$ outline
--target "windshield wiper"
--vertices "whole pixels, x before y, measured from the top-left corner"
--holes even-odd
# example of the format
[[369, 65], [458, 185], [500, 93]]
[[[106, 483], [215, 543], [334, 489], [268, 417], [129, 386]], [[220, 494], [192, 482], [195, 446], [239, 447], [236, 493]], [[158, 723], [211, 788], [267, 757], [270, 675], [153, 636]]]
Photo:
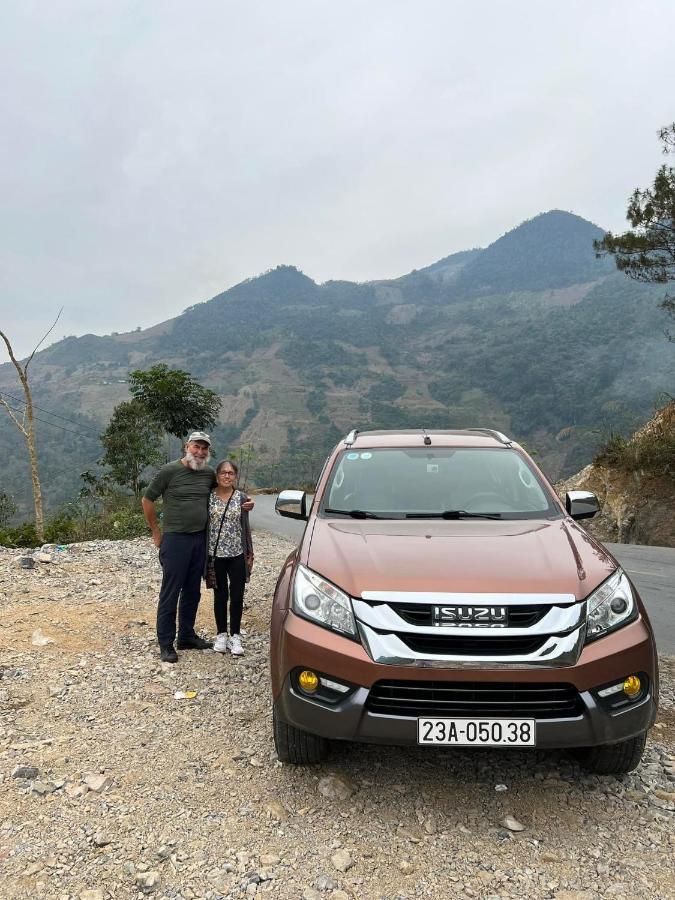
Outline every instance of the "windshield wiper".
[[449, 520], [455, 520], [471, 518], [502, 519], [502, 513], [490, 513], [470, 512], [458, 509], [456, 510], [448, 510], [440, 512], [420, 513], [407, 513], [405, 517], [411, 519], [430, 519], [439, 518]]
[[323, 511], [327, 513], [340, 514], [349, 516], [353, 518], [364, 519], [368, 518], [379, 519], [382, 517], [372, 512], [358, 509], [346, 510], [327, 507]]

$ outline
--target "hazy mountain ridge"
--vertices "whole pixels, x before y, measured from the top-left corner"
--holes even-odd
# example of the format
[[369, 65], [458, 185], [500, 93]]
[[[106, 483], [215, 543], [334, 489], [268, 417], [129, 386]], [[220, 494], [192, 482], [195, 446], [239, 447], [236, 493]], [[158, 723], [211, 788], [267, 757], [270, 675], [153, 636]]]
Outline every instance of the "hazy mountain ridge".
[[[186, 369], [224, 397], [223, 420], [216, 432], [218, 455], [237, 441], [252, 441], [264, 461], [309, 451], [318, 457], [344, 432], [355, 426], [459, 427], [481, 424], [501, 428], [539, 450], [544, 468], [554, 477], [575, 471], [591, 458], [592, 429], [631, 427], [649, 418], [659, 393], [673, 386], [675, 355], [663, 335], [664, 317], [657, 307], [660, 291], [634, 283], [614, 271], [612, 261], [595, 259], [591, 242], [602, 230], [577, 216], [555, 210], [527, 221], [483, 250], [463, 251], [397, 279], [359, 284], [338, 280], [319, 285], [292, 266], [281, 266], [242, 283], [152, 329], [119, 335], [66, 338], [36, 356], [32, 366], [36, 404], [81, 423], [83, 438], [40, 424], [45, 491], [52, 505], [76, 492], [77, 474], [97, 458], [95, 435], [83, 429], [103, 426], [114, 406], [128, 395], [124, 381], [129, 370], [162, 361]], [[0, 447], [9, 457], [6, 488], [24, 500], [28, 497], [27, 470], [9, 421], [0, 428]], [[0, 388], [20, 397], [10, 366], [0, 367]], [[59, 422], [74, 431], [77, 425]]]

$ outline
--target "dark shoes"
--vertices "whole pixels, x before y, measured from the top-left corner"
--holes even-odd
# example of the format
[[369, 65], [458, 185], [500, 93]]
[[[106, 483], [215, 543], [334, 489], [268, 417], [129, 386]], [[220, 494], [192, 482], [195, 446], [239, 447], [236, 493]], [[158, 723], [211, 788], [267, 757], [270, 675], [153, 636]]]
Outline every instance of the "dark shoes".
[[160, 660], [163, 662], [174, 663], [178, 663], [178, 656], [175, 650], [173, 644], [169, 645], [164, 645], [160, 647]]
[[[187, 637], [179, 638], [176, 642], [176, 647], [181, 650], [195, 649], [202, 650], [210, 649], [214, 646], [212, 643], [203, 639], [197, 635], [194, 634]], [[178, 663], [178, 656], [172, 643], [167, 645], [160, 645], [160, 661], [170, 663]]]
[[194, 649], [201, 650], [212, 649], [213, 643], [202, 638], [196, 634], [186, 637], [179, 637], [176, 643], [177, 648], [183, 650]]

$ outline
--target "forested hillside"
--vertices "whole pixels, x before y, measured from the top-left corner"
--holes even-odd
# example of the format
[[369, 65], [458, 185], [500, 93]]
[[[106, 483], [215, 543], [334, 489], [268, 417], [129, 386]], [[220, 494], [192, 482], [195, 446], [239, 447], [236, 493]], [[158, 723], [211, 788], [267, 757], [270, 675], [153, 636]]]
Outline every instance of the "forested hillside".
[[[146, 331], [100, 337], [67, 338], [37, 355], [32, 365], [36, 405], [65, 419], [37, 413], [52, 424], [38, 423], [45, 494], [51, 509], [77, 491], [79, 473], [101, 456], [96, 437], [116, 404], [127, 397], [127, 372], [162, 362], [185, 369], [224, 398], [222, 417], [215, 436], [218, 456], [243, 442], [253, 444], [255, 479], [259, 484], [312, 478], [328, 448], [351, 427], [497, 427], [539, 452], [539, 461], [552, 478], [568, 475], [590, 460], [595, 446], [611, 430], [628, 432], [649, 418], [660, 396], [675, 384], [675, 349], [664, 337], [665, 317], [657, 306], [661, 291], [632, 282], [614, 270], [612, 261], [596, 259], [591, 242], [603, 234], [595, 225], [568, 213], [552, 211], [522, 224], [486, 248], [459, 253], [398, 279], [360, 284], [334, 280], [320, 286], [292, 266], [281, 266], [186, 310], [181, 316]], [[30, 490], [22, 446], [6, 418], [1, 422], [0, 448], [6, 460], [2, 487], [26, 507]], [[0, 389], [20, 397], [10, 366], [1, 366]]]

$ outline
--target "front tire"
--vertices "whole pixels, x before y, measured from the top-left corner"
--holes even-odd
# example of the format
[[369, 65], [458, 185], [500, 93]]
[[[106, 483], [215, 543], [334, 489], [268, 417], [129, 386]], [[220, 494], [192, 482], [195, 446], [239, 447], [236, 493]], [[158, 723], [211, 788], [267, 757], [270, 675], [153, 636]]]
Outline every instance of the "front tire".
[[273, 726], [275, 747], [280, 762], [296, 765], [309, 765], [318, 763], [325, 759], [328, 754], [328, 743], [325, 738], [305, 732], [280, 720], [274, 706], [273, 711]]
[[588, 748], [582, 751], [580, 755], [580, 761], [583, 767], [596, 774], [607, 775], [621, 775], [626, 774], [633, 770], [639, 765], [645, 748], [647, 732], [645, 731], [629, 739], [618, 743]]

